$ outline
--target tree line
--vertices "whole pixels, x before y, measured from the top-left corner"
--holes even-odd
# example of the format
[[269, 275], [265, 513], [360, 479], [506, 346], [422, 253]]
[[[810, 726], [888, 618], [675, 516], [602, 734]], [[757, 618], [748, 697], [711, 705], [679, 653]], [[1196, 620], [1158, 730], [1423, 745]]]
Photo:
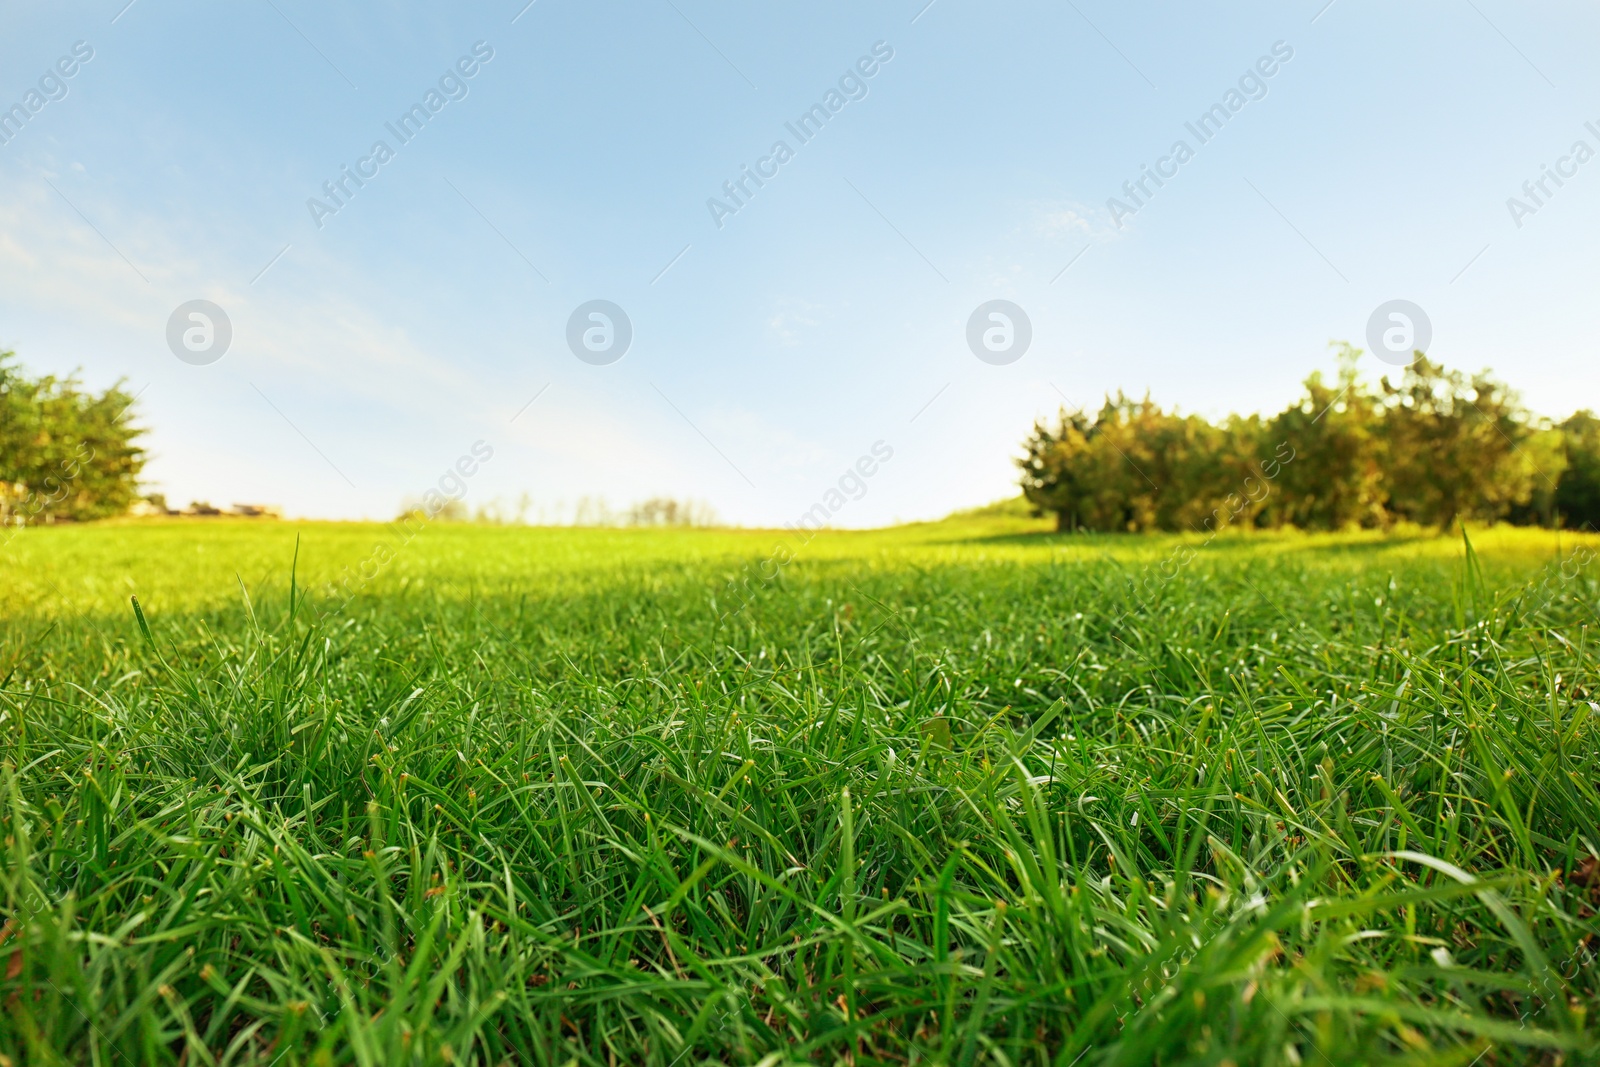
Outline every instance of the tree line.
[[[1318, 372], [1306, 379], [1302, 397], [1274, 416], [1232, 415], [1217, 423], [1118, 393], [1093, 414], [1061, 411], [1054, 425], [1036, 422], [1020, 460], [1023, 494], [1038, 514], [1055, 514], [1059, 530], [1215, 532], [1234, 525], [1312, 529], [1383, 528], [1402, 522], [1445, 528], [1462, 519], [1600, 530], [1600, 418], [1585, 410], [1557, 423], [1528, 412], [1517, 393], [1485, 370], [1469, 376], [1419, 357], [1397, 377], [1369, 384], [1358, 373], [1359, 350], [1343, 345], [1332, 382]], [[139, 480], [146, 458], [122, 383], [94, 394], [74, 375], [29, 377], [10, 351], [0, 351], [0, 526], [105, 518], [125, 513], [140, 497]], [[640, 526], [706, 521], [699, 509], [668, 509], [653, 500], [628, 518]]]
[[1515, 391], [1486, 371], [1471, 375], [1444, 368], [1421, 355], [1394, 380], [1386, 375], [1374, 386], [1358, 374], [1359, 350], [1344, 344], [1332, 382], [1318, 372], [1305, 379], [1303, 396], [1275, 416], [1232, 415], [1217, 423], [1116, 393], [1094, 414], [1061, 410], [1055, 425], [1037, 421], [1019, 460], [1023, 493], [1037, 514], [1055, 514], [1060, 531], [1190, 531], [1213, 533], [1231, 525], [1309, 529], [1385, 528], [1404, 521], [1443, 529], [1461, 520], [1600, 529], [1600, 418], [1584, 410], [1559, 423], [1530, 414]]

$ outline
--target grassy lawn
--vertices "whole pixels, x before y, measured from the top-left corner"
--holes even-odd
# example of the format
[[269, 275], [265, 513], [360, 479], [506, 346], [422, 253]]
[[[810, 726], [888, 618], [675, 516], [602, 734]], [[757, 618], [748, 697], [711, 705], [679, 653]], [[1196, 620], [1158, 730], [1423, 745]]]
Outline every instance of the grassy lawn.
[[1283, 1064], [1592, 1062], [1597, 1043], [1600, 864], [1595, 635], [1599, 539], [1500, 528], [1449, 539], [1418, 535], [1051, 536], [1047, 523], [999, 508], [886, 531], [823, 533], [774, 557], [780, 533], [428, 527], [411, 539], [379, 525], [172, 521], [24, 530], [0, 549], [0, 803], [5, 821], [0, 979], [0, 1051], [9, 1063], [704, 1063]]

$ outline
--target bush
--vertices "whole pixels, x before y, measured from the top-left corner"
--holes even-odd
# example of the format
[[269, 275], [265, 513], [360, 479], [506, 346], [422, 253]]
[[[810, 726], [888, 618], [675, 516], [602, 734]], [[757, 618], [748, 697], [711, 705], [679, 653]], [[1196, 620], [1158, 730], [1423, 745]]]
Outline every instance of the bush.
[[29, 378], [15, 360], [14, 352], [0, 352], [0, 523], [11, 525], [90, 520], [125, 513], [138, 498], [138, 478], [145, 461], [144, 451], [133, 443], [143, 430], [133, 425], [131, 407], [134, 397], [122, 389], [120, 382], [98, 395], [85, 391], [76, 376]]
[[1055, 428], [1038, 422], [1023, 447], [1021, 488], [1038, 514], [1055, 513], [1060, 530], [1214, 532], [1231, 523], [1323, 529], [1382, 527], [1401, 521], [1446, 528], [1458, 520], [1600, 527], [1600, 420], [1583, 411], [1556, 427], [1527, 413], [1515, 392], [1485, 371], [1469, 377], [1419, 357], [1395, 383], [1385, 376], [1374, 389], [1361, 380], [1356, 366], [1361, 351], [1342, 344], [1337, 379], [1332, 385], [1316, 372], [1305, 381], [1303, 397], [1273, 418], [1231, 416], [1221, 425], [1163, 410], [1149, 399], [1108, 398], [1096, 417], [1062, 411]]

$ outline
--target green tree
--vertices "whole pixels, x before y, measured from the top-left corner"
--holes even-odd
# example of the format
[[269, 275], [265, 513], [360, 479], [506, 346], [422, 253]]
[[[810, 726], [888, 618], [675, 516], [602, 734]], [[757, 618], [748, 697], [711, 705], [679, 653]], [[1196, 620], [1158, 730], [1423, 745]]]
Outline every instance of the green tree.
[[1063, 409], [1054, 428], [1039, 422], [1024, 444], [1025, 456], [1019, 460], [1024, 494], [1037, 513], [1055, 513], [1058, 530], [1135, 531], [1159, 529], [1212, 532], [1241, 521], [1252, 521], [1260, 503], [1241, 496], [1259, 431], [1258, 419], [1233, 419], [1224, 427], [1217, 427], [1198, 416], [1183, 416], [1162, 409], [1147, 397], [1135, 401], [1120, 393], [1107, 399], [1093, 419], [1081, 412], [1069, 414]]
[[1469, 377], [1419, 356], [1396, 383], [1385, 377], [1372, 389], [1358, 374], [1359, 350], [1342, 343], [1334, 382], [1312, 373], [1299, 400], [1272, 418], [1232, 416], [1220, 424], [1162, 409], [1151, 400], [1109, 395], [1096, 415], [1061, 413], [1055, 427], [1038, 422], [1024, 445], [1022, 488], [1035, 513], [1055, 513], [1060, 530], [1217, 532], [1230, 526], [1291, 525], [1309, 529], [1385, 526], [1398, 519], [1445, 528], [1460, 520], [1553, 524], [1561, 514], [1572, 524], [1600, 526], [1600, 420], [1583, 411], [1558, 427], [1531, 418], [1515, 392], [1485, 371]]
[[1280, 469], [1268, 509], [1268, 521], [1274, 525], [1288, 524], [1307, 529], [1334, 529], [1383, 525], [1386, 518], [1380, 402], [1360, 380], [1357, 365], [1361, 351], [1346, 343], [1340, 346], [1337, 382], [1329, 385], [1318, 371], [1304, 381], [1305, 396], [1270, 421], [1266, 435], [1273, 444], [1286, 441], [1294, 458]]
[[1058, 426], [1053, 429], [1044, 421], [1036, 421], [1032, 432], [1023, 444], [1025, 455], [1016, 461], [1022, 470], [1021, 485], [1025, 497], [1037, 515], [1052, 514], [1056, 516], [1058, 532], [1074, 531], [1087, 525], [1084, 498], [1089, 488], [1082, 476], [1092, 424], [1081, 411], [1070, 414], [1063, 407], [1058, 414]]
[[1530, 475], [1528, 497], [1513, 504], [1505, 514], [1506, 521], [1514, 524], [1553, 527], [1560, 524], [1561, 517], [1557, 499], [1560, 485], [1568, 464], [1566, 435], [1561, 427], [1549, 424], [1546, 419], [1530, 424], [1528, 434], [1518, 445], [1518, 458]]
[[1483, 371], [1469, 378], [1458, 371], [1449, 371], [1419, 355], [1396, 386], [1385, 377], [1381, 382], [1384, 404], [1382, 426], [1389, 509], [1394, 515], [1443, 529], [1460, 519], [1494, 521], [1505, 517], [1514, 506], [1530, 501], [1538, 473], [1522, 445], [1532, 432], [1527, 414], [1515, 392]]
[[1576, 413], [1561, 424], [1565, 468], [1560, 475], [1555, 495], [1555, 507], [1565, 525], [1578, 529], [1600, 529], [1600, 420], [1591, 411], [1583, 410]]
[[133, 424], [130, 408], [134, 398], [118, 384], [97, 395], [84, 389], [76, 376], [29, 378], [9, 351], [0, 352], [0, 522], [9, 525], [96, 519], [124, 513], [138, 497], [138, 477], [145, 461], [144, 452], [133, 442], [143, 431]]
[[1086, 528], [1099, 531], [1138, 531], [1156, 528], [1161, 483], [1153, 459], [1153, 445], [1164, 415], [1148, 398], [1135, 402], [1119, 393], [1114, 400], [1109, 396], [1091, 426], [1083, 461], [1073, 472], [1083, 488], [1078, 502]]

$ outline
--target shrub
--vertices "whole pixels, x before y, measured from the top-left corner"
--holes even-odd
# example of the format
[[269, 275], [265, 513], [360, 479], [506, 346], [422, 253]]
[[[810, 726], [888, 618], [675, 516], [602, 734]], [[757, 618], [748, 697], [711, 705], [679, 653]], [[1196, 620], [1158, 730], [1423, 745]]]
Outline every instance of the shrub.
[[1060, 530], [1213, 532], [1226, 524], [1332, 529], [1386, 526], [1399, 520], [1445, 528], [1460, 520], [1600, 526], [1600, 420], [1583, 411], [1556, 427], [1527, 413], [1516, 393], [1485, 371], [1469, 377], [1419, 357], [1395, 382], [1384, 376], [1375, 389], [1362, 382], [1356, 366], [1361, 351], [1343, 344], [1335, 383], [1315, 373], [1305, 380], [1302, 398], [1272, 418], [1232, 416], [1220, 424], [1162, 409], [1149, 398], [1108, 397], [1097, 416], [1062, 411], [1055, 427], [1036, 422], [1019, 461], [1024, 495], [1037, 513], [1055, 513]]
[[0, 522], [11, 525], [97, 519], [124, 513], [139, 498], [138, 480], [146, 454], [133, 442], [144, 431], [132, 423], [132, 400], [120, 382], [98, 395], [85, 390], [76, 376], [29, 378], [15, 360], [14, 352], [0, 352]]

